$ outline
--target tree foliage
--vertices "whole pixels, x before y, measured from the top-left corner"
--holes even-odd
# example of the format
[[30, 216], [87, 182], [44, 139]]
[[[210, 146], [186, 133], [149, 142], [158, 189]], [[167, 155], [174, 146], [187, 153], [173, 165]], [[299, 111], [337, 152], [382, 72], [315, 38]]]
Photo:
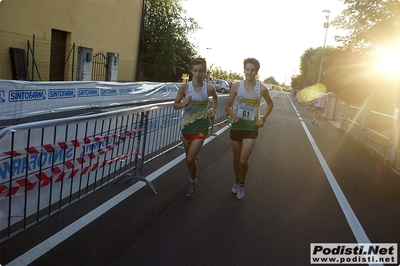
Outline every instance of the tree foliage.
[[291, 87], [298, 89], [302, 89], [315, 84], [318, 82], [319, 70], [321, 63], [321, 56], [323, 60], [322, 63], [321, 79], [321, 83], [327, 83], [327, 81], [333, 73], [331, 71], [336, 62], [334, 61], [335, 57], [338, 50], [335, 48], [327, 46], [322, 53], [322, 47], [314, 48], [310, 48], [306, 50], [303, 54], [300, 59], [300, 73], [302, 74], [292, 77]]
[[213, 79], [220, 79], [232, 81], [238, 80], [242, 80], [243, 79], [243, 75], [235, 72], [227, 72], [226, 70], [222, 70], [221, 67], [217, 67], [213, 65], [212, 65], [208, 67], [208, 71], [210, 72], [210, 77]]
[[[334, 37], [342, 45], [337, 48], [327, 47], [323, 55], [323, 65], [321, 77], [321, 82], [331, 91], [337, 94], [348, 102], [363, 102], [368, 101], [372, 103], [396, 105], [400, 104], [400, 78], [377, 70], [379, 54], [393, 47], [400, 47], [400, 0], [341, 0], [348, 6], [340, 15], [332, 21], [332, 25], [347, 31], [348, 35]], [[322, 49], [308, 48], [301, 57], [300, 64], [300, 75], [292, 77], [292, 87], [299, 89], [315, 84], [317, 81]]]
[[400, 84], [399, 77], [390, 76], [381, 71], [377, 71], [378, 61], [379, 57], [386, 51], [400, 45], [400, 0], [341, 0], [348, 6], [339, 17], [332, 21], [332, 25], [336, 26], [349, 32], [348, 36], [336, 37], [336, 40], [342, 43], [342, 52], [335, 57], [336, 65], [336, 77], [340, 79], [340, 83], [342, 96], [351, 101], [365, 101], [385, 103], [390, 102], [395, 102], [395, 104], [400, 104]]
[[279, 84], [273, 76], [271, 76], [269, 77], [263, 81], [263, 82], [267, 84], [271, 84], [279, 86]]
[[190, 62], [193, 58], [195, 54], [194, 45], [189, 42], [187, 35], [199, 29], [198, 23], [192, 18], [185, 17], [186, 13], [181, 6], [181, 0], [145, 0], [144, 10], [140, 43], [140, 51], [139, 55], [141, 79], [155, 81], [180, 81], [183, 73], [189, 73], [190, 67]]
[[347, 5], [347, 9], [343, 10], [341, 15], [334, 19], [331, 24], [337, 27], [349, 32], [349, 34], [345, 36], [336, 36], [336, 40], [343, 44], [344, 48], [359, 52], [365, 54], [371, 54], [381, 47], [389, 46], [400, 43], [400, 0], [341, 0]]

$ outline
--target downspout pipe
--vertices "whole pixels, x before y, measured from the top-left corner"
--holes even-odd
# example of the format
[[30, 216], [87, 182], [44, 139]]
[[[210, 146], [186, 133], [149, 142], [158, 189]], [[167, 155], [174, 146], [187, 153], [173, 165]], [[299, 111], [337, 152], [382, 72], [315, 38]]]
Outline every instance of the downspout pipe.
[[135, 81], [139, 81], [138, 80], [140, 76], [140, 67], [141, 63], [140, 61], [141, 53], [140, 55], [141, 43], [142, 37], [143, 23], [145, 12], [145, 10], [146, 0], [143, 0], [142, 3], [141, 23], [140, 27], [139, 42], [137, 53], [137, 61], [136, 68]]

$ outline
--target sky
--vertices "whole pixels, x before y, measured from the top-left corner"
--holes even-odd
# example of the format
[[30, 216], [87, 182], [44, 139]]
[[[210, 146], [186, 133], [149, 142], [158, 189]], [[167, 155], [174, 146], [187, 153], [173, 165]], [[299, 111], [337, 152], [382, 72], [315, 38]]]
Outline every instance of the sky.
[[[188, 17], [194, 18], [202, 29], [189, 36], [189, 40], [196, 46], [199, 55], [206, 58], [208, 66], [213, 65], [229, 72], [243, 73], [243, 59], [250, 57], [256, 57], [260, 62], [259, 78], [263, 80], [272, 76], [280, 83], [290, 84], [292, 75], [300, 74], [299, 65], [301, 55], [309, 48], [323, 47], [326, 30], [323, 26], [327, 14], [321, 11], [326, 9], [330, 10], [329, 22], [340, 14], [347, 7], [339, 0], [279, 0], [275, 1], [255, 0], [183, 0], [181, 4]], [[344, 35], [343, 31], [337, 30], [331, 25], [327, 31], [326, 46], [339, 46], [334, 40], [334, 35]]]

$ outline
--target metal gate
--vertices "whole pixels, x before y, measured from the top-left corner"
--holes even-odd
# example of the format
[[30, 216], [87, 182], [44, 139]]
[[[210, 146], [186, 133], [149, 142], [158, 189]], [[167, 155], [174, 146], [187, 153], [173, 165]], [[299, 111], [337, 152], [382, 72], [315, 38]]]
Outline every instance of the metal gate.
[[105, 55], [104, 55], [102, 51], [100, 51], [95, 55], [93, 56], [92, 63], [92, 81], [106, 81], [107, 67], [107, 59]]

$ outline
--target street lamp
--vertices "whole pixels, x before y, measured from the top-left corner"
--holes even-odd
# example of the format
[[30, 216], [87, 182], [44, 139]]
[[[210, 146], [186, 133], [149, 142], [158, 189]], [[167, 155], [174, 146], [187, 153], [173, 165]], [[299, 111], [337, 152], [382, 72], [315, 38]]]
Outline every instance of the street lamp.
[[328, 14], [325, 16], [326, 20], [324, 23], [324, 27], [326, 30], [325, 35], [324, 42], [321, 55], [321, 59], [319, 71], [318, 80], [318, 84], [320, 83], [321, 73], [322, 72], [323, 58], [326, 43], [326, 39], [329, 26], [329, 21], [330, 11], [329, 9], [325, 9], [321, 11]]
[[[210, 80], [211, 71], [210, 73], [209, 69], [206, 73], [206, 82], [208, 83]], [[210, 51], [212, 49], [210, 47], [206, 47], [206, 50]], [[206, 59], [207, 61], [207, 58]]]

